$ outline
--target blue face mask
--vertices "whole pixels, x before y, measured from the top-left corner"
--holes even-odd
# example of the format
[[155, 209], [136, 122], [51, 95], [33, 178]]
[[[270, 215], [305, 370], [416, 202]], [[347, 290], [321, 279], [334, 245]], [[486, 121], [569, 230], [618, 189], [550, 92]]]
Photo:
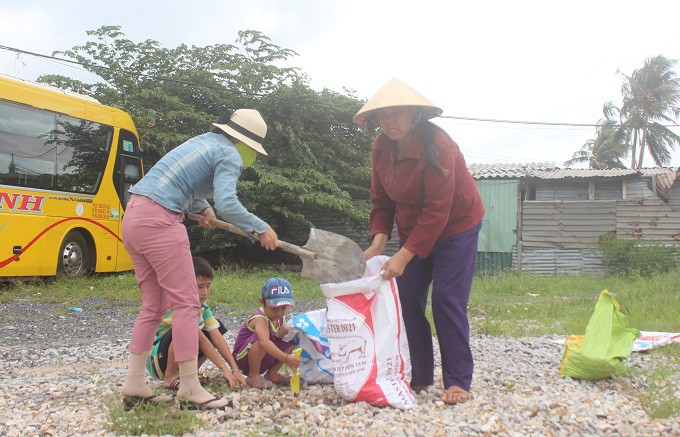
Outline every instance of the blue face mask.
[[235, 145], [242, 159], [243, 163], [243, 167], [246, 168], [252, 165], [256, 158], [257, 152], [242, 142], [240, 142]]

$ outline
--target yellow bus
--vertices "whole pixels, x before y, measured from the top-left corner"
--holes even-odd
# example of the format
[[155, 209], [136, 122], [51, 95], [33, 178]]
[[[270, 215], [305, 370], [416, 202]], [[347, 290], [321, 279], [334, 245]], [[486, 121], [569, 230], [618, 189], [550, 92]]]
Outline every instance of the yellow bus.
[[121, 234], [121, 219], [129, 196], [127, 189], [141, 178], [143, 169], [137, 131], [131, 117], [123, 111], [103, 105], [92, 98], [40, 84], [0, 75], [0, 277], [55, 276], [79, 276], [92, 272], [118, 272], [132, 269], [131, 260], [122, 243]]

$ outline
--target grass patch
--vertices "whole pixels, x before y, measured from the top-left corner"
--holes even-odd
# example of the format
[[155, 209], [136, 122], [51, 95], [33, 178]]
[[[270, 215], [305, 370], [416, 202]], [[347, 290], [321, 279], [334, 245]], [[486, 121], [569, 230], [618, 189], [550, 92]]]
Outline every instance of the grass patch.
[[128, 411], [124, 411], [121, 399], [115, 399], [109, 411], [109, 421], [106, 426], [111, 431], [121, 435], [181, 435], [195, 431], [204, 426], [203, 421], [197, 417], [196, 412], [178, 408], [174, 406], [170, 407], [166, 405], [140, 404]]
[[134, 274], [130, 272], [110, 274], [100, 274], [73, 279], [69, 278], [62, 278], [51, 280], [19, 281], [7, 284], [0, 294], [0, 302], [7, 302], [20, 297], [29, 299], [35, 302], [62, 303], [68, 306], [79, 307], [82, 298], [101, 298], [110, 300], [111, 302], [124, 301], [140, 302], [139, 291]]
[[[678, 279], [680, 270], [669, 273], [652, 275], [648, 277], [634, 276], [593, 277], [576, 275], [562, 276], [539, 276], [525, 273], [509, 272], [494, 276], [477, 277], [473, 282], [468, 311], [472, 334], [519, 336], [557, 334], [566, 335], [583, 333], [601, 291], [607, 288], [620, 304], [630, 326], [645, 331], [680, 332], [680, 307], [677, 303], [679, 292]], [[127, 272], [72, 279], [60, 279], [47, 282], [16, 282], [0, 290], [0, 303], [22, 298], [34, 301], [64, 304], [64, 308], [80, 306], [81, 300], [87, 298], [98, 298], [109, 302], [95, 304], [100, 308], [107, 305], [124, 307], [124, 311], [134, 314], [139, 311], [140, 299], [138, 287], [133, 272]], [[225, 307], [247, 316], [258, 304], [262, 285], [268, 278], [279, 276], [288, 279], [293, 284], [295, 301], [312, 302], [321, 308], [326, 304], [318, 284], [301, 277], [299, 272], [293, 272], [282, 269], [261, 269], [226, 266], [216, 270], [209, 302], [212, 307]], [[428, 315], [431, 321], [431, 311], [428, 305]]]
[[626, 316], [629, 326], [646, 331], [680, 332], [680, 308], [677, 304], [678, 292], [677, 280], [679, 272], [641, 277], [542, 276], [510, 272], [499, 275], [476, 278], [471, 293], [468, 312], [473, 333], [514, 336], [560, 334], [583, 334], [601, 291], [607, 288], [621, 305], [622, 311]]
[[[87, 298], [97, 298], [110, 301], [110, 305], [127, 306], [125, 311], [137, 314], [141, 302], [139, 289], [133, 272], [101, 274], [75, 279], [62, 278], [50, 281], [19, 281], [8, 284], [0, 292], [0, 303], [4, 303], [20, 298], [38, 302], [59, 303], [68, 306], [77, 307], [81, 305], [81, 300]], [[223, 306], [242, 311], [244, 315], [249, 314], [253, 309], [258, 307], [262, 286], [270, 277], [283, 277], [289, 280], [293, 286], [295, 300], [319, 303], [320, 307], [326, 304], [318, 284], [301, 277], [299, 272], [293, 272], [282, 269], [267, 269], [245, 268], [231, 265], [216, 269], [216, 274], [212, 284], [212, 290], [209, 302], [212, 307]], [[98, 308], [104, 304], [98, 303]]]

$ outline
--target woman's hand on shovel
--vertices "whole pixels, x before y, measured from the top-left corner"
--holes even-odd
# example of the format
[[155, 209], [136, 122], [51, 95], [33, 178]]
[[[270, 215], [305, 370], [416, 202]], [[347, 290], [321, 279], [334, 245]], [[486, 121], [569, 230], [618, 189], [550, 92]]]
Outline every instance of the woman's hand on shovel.
[[209, 207], [204, 209], [198, 217], [198, 222], [201, 227], [208, 229], [213, 229], [216, 227], [210, 221], [217, 218], [215, 213], [212, 207]]
[[264, 233], [257, 233], [257, 237], [262, 247], [268, 250], [273, 250], [280, 246], [281, 244], [275, 231], [268, 225]]

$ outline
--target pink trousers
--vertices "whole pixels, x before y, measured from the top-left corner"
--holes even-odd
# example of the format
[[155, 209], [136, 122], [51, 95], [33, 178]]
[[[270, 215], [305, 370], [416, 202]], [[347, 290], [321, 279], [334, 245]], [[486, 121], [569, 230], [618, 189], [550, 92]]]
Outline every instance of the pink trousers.
[[198, 355], [198, 327], [199, 298], [187, 231], [182, 222], [184, 217], [182, 213], [173, 212], [161, 206], [149, 198], [133, 196], [127, 204], [122, 223], [122, 233], [124, 245], [130, 254], [141, 293], [142, 303], [140, 312], [135, 323], [129, 348], [131, 353], [139, 354], [150, 350], [158, 327], [164, 315], [169, 309], [173, 309], [173, 337], [175, 358], [178, 362], [190, 360]]

